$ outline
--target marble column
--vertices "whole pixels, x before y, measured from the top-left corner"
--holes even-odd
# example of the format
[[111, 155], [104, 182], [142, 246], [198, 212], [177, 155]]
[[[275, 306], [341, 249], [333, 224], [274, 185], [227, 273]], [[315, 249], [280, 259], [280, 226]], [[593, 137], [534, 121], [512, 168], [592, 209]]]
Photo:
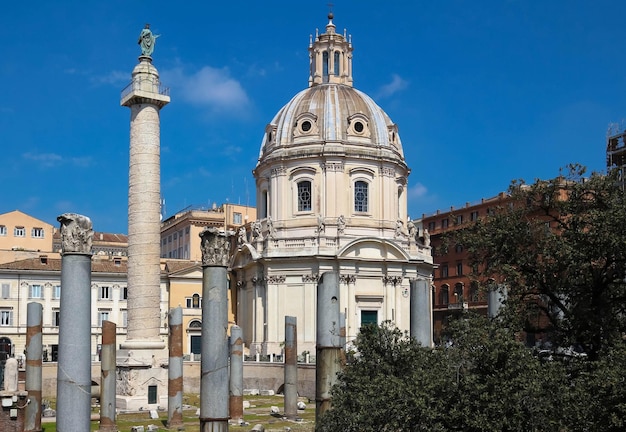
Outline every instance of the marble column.
[[431, 292], [429, 280], [423, 279], [415, 279], [410, 281], [410, 335], [423, 346], [428, 347], [433, 347], [432, 329]]
[[228, 324], [228, 288], [227, 269], [230, 261], [233, 233], [220, 231], [215, 228], [207, 228], [200, 233], [201, 241], [203, 276], [202, 318], [201, 367], [200, 398], [200, 432], [219, 432], [228, 430], [229, 405], [228, 340], [227, 332]]
[[131, 83], [122, 94], [121, 105], [129, 107], [131, 111], [128, 205], [128, 293], [127, 340], [121, 344], [121, 349], [165, 349], [165, 344], [160, 335], [161, 320], [160, 307], [160, 125], [160, 110], [170, 101], [169, 90], [161, 86], [157, 69], [153, 66], [151, 56], [140, 56], [138, 65], [133, 70]]
[[27, 306], [27, 330], [26, 353], [26, 378], [25, 389], [28, 394], [28, 404], [26, 407], [24, 432], [38, 432], [42, 430], [41, 426], [42, 404], [42, 304], [35, 302], [30, 302]]
[[168, 376], [169, 381], [168, 386], [168, 428], [172, 430], [180, 430], [184, 427], [182, 406], [183, 402], [183, 331], [182, 316], [183, 318], [182, 306], [170, 309], [169, 320], [169, 353]]
[[331, 388], [337, 381], [337, 373], [341, 370], [342, 356], [342, 337], [340, 329], [339, 277], [337, 272], [324, 272], [320, 278], [317, 290], [317, 326], [316, 339], [317, 343], [316, 352], [316, 419], [319, 419], [322, 414], [331, 408]]
[[133, 410], [167, 406], [167, 388], [168, 376], [166, 367], [168, 354], [161, 332], [165, 310], [161, 310], [160, 223], [160, 110], [170, 102], [169, 89], [161, 85], [158, 72], [149, 55], [142, 55], [133, 71], [130, 84], [122, 91], [120, 104], [130, 108], [129, 184], [128, 192], [127, 337], [120, 344], [118, 354], [117, 406], [121, 409]]
[[91, 403], [91, 306], [91, 267], [93, 230], [91, 220], [85, 216], [69, 213], [59, 216], [62, 247], [61, 280], [62, 290], [60, 304], [59, 340], [57, 378], [57, 431], [90, 431]]

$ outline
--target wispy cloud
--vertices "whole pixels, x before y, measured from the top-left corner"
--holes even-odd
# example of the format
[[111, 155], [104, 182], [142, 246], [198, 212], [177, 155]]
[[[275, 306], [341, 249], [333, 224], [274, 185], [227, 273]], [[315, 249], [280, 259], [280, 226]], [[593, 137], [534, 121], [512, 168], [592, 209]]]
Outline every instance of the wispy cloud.
[[418, 183], [408, 188], [408, 198], [412, 199], [424, 197], [428, 192], [427, 187], [420, 183]]
[[377, 93], [378, 98], [384, 98], [392, 96], [394, 94], [407, 88], [409, 84], [409, 82], [401, 77], [397, 74], [392, 74], [392, 78], [391, 82], [382, 86]]
[[89, 156], [84, 156], [86, 157], [73, 157], [69, 159], [70, 163], [74, 165], [75, 166], [85, 168], [91, 166], [93, 161], [93, 158]]
[[225, 147], [221, 153], [226, 156], [234, 156], [241, 153], [243, 149], [241, 147], [233, 145], [229, 145]]
[[65, 200], [61, 200], [54, 203], [54, 207], [56, 211], [63, 212], [68, 212], [76, 208], [76, 206], [73, 201]]
[[85, 157], [76, 157], [64, 158], [63, 156], [53, 153], [26, 152], [22, 154], [23, 159], [39, 164], [42, 167], [48, 168], [60, 166], [64, 164], [69, 164], [78, 167], [85, 168], [91, 166], [93, 161], [92, 157], [87, 156]]
[[183, 99], [191, 103], [214, 110], [224, 110], [233, 113], [240, 113], [242, 108], [248, 107], [250, 103], [249, 98], [239, 81], [230, 76], [229, 68], [214, 68], [207, 65], [195, 72], [189, 73], [182, 67], [177, 67], [173, 69], [163, 71], [161, 75], [164, 82], [178, 90]]
[[103, 75], [98, 75], [91, 78], [91, 82], [95, 84], [106, 85], [119, 85], [124, 84], [130, 81], [131, 77], [128, 72], [116, 71], [112, 71], [107, 74]]
[[44, 167], [51, 167], [56, 166], [62, 163], [63, 159], [60, 155], [52, 153], [39, 153], [28, 152], [21, 154], [24, 159], [38, 163]]
[[37, 207], [40, 203], [40, 197], [34, 196], [30, 196], [20, 203], [19, 208], [27, 210], [33, 209]]

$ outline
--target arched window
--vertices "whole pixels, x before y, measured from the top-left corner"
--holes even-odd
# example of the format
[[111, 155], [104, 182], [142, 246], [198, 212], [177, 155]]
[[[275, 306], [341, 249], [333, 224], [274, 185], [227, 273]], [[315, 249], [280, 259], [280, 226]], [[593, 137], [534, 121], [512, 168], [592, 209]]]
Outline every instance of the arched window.
[[189, 323], [189, 329], [201, 329], [202, 327], [201, 321], [197, 320], [194, 320]]
[[478, 282], [473, 280], [470, 284], [470, 301], [475, 302], [479, 301], [479, 289]]
[[323, 82], [328, 82], [329, 66], [328, 62], [329, 62], [328, 52], [324, 50], [322, 57], [323, 64], [322, 68], [323, 76]]
[[354, 185], [354, 212], [368, 212], [368, 183], [364, 181], [356, 181]]
[[340, 53], [339, 51], [335, 51], [334, 54], [334, 60], [333, 58], [334, 63], [333, 65], [334, 75], [337, 76], [339, 75], [340, 65]]
[[464, 294], [464, 288], [463, 283], [459, 283], [461, 282], [455, 284], [455, 290], [454, 295], [455, 293], [456, 302], [461, 303], [463, 302]]
[[298, 212], [307, 211], [312, 211], [311, 185], [311, 181], [307, 180], [304, 180], [297, 183], [297, 188], [298, 196], [297, 194], [298, 206]]
[[200, 308], [200, 298], [199, 294], [195, 293], [194, 293], [192, 297], [192, 302], [191, 307], [194, 308]]
[[449, 285], [445, 284], [441, 286], [440, 293], [440, 304], [445, 305], [449, 304]]

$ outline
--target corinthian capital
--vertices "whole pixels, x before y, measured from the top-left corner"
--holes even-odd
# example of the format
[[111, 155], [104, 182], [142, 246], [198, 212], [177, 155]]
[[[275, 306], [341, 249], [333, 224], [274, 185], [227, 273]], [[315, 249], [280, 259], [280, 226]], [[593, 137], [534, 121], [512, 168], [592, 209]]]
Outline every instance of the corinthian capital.
[[91, 254], [92, 248], [93, 229], [91, 219], [85, 216], [73, 213], [64, 213], [56, 218], [61, 223], [60, 227], [62, 246], [62, 253], [78, 253]]
[[207, 266], [217, 266], [228, 267], [231, 253], [232, 241], [234, 233], [230, 231], [221, 231], [216, 228], [213, 227], [209, 228], [205, 228], [200, 234], [201, 239], [202, 265]]

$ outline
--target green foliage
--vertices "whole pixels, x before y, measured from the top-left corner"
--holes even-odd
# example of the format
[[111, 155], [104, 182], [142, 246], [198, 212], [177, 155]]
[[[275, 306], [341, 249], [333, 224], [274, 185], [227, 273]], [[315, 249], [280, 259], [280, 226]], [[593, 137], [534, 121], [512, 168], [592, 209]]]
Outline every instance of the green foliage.
[[[388, 322], [380, 326], [364, 326], [355, 341], [356, 352], [348, 353], [348, 364], [345, 370], [339, 377], [339, 383], [333, 391], [332, 409], [326, 413], [320, 423], [315, 426], [317, 431], [398, 431], [408, 424], [418, 424], [438, 415], [438, 396], [435, 388], [445, 387], [438, 380], [446, 380], [445, 376], [433, 380], [432, 376], [423, 374], [422, 370], [434, 370], [438, 368], [437, 357], [429, 349], [423, 348]], [[445, 430], [429, 428], [416, 430]]]
[[[376, 327], [364, 327], [355, 342], [356, 352], [352, 354], [333, 391], [332, 409], [324, 414], [316, 426], [317, 431], [560, 431], [626, 431], [626, 356], [626, 201], [615, 176], [592, 175], [584, 179], [585, 169], [579, 166], [570, 166], [566, 174], [550, 181], [538, 181], [530, 185], [515, 181], [510, 188], [511, 201], [485, 218], [459, 229], [444, 244], [463, 244], [478, 271], [474, 276], [485, 286], [506, 285], [508, 296], [504, 312], [495, 320], [463, 314], [446, 328], [451, 345], [432, 349], [422, 347], [389, 323]], [[553, 345], [547, 357], [515, 340], [521, 329], [530, 332], [547, 332]], [[574, 345], [583, 347], [585, 355], [563, 355]]]
[[563, 427], [564, 390], [567, 381], [563, 366], [555, 362], [542, 362], [528, 349], [516, 341], [511, 332], [477, 315], [454, 322], [449, 326], [452, 347], [432, 349], [422, 347], [389, 323], [376, 327], [365, 328], [356, 340], [357, 354], [352, 356], [333, 391], [332, 409], [325, 414], [317, 425], [317, 431], [515, 431], [557, 431]]
[[[472, 263], [480, 269], [478, 276], [485, 285], [490, 280], [506, 284], [508, 291], [508, 319], [511, 326], [531, 332], [550, 330], [552, 342], [564, 347], [580, 345], [593, 360], [597, 359], [601, 350], [621, 342], [626, 326], [626, 201], [615, 176], [594, 174], [585, 179], [585, 168], [575, 165], [569, 167], [566, 174], [549, 181], [537, 181], [529, 186], [520, 180], [510, 186], [511, 205], [500, 209], [494, 214], [458, 232], [456, 239], [464, 244], [472, 259]], [[537, 329], [528, 317], [538, 310], [547, 324]]]

